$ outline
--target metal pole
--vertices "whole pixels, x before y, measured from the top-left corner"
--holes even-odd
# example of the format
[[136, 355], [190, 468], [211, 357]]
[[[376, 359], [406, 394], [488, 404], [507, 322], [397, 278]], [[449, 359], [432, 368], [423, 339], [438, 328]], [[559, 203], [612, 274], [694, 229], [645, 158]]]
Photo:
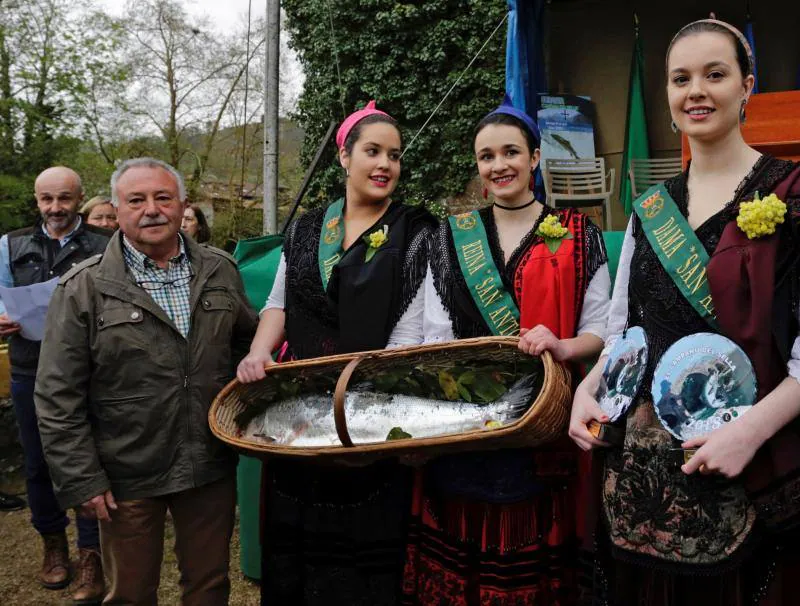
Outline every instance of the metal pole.
[[278, 97], [279, 93], [280, 16], [280, 0], [267, 0], [266, 13], [265, 75], [264, 82], [265, 109], [264, 122], [264, 161], [263, 166], [264, 174], [263, 197], [263, 230], [265, 234], [273, 234], [277, 232], [278, 172], [279, 137]]
[[314, 157], [304, 176], [290, 212], [281, 229], [281, 233], [284, 234], [288, 226], [294, 217], [301, 203], [303, 198], [320, 162], [327, 146], [332, 141], [337, 122], [332, 120], [326, 133], [318, 147]]

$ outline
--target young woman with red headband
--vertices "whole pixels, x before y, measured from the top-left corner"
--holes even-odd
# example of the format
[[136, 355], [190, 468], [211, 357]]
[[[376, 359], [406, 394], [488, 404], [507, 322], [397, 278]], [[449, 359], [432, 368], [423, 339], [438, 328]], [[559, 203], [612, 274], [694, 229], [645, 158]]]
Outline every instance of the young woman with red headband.
[[[286, 339], [289, 357], [297, 359], [421, 343], [422, 335], [423, 282], [427, 264], [429, 236], [436, 222], [427, 211], [403, 205], [391, 199], [400, 175], [401, 136], [395, 120], [375, 107], [375, 101], [347, 118], [338, 131], [339, 160], [346, 174], [346, 195], [326, 208], [308, 211], [289, 227], [275, 283], [249, 354], [239, 365], [237, 376], [243, 383], [263, 379], [265, 365], [273, 364], [271, 354]], [[266, 463], [263, 490], [264, 519], [262, 525], [262, 603], [268, 605], [305, 605], [391, 606], [396, 603], [401, 580], [411, 482], [409, 469], [391, 460], [361, 468], [325, 466], [277, 460]]]

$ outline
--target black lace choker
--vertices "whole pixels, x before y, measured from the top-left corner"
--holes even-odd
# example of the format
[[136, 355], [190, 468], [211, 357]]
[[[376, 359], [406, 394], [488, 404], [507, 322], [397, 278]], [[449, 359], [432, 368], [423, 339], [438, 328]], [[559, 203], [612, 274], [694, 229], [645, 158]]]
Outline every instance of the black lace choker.
[[514, 207], [504, 206], [494, 201], [493, 205], [501, 209], [509, 211], [516, 211], [524, 209], [531, 206], [537, 201], [534, 197], [532, 200], [525, 204], [521, 206]]

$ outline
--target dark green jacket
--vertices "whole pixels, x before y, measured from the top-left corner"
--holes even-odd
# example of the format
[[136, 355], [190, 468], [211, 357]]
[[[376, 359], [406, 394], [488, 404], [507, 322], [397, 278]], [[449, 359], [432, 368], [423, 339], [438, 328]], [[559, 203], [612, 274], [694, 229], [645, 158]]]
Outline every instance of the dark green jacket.
[[234, 375], [236, 362], [247, 352], [258, 321], [247, 303], [235, 261], [223, 251], [199, 245], [186, 237], [186, 249], [195, 272], [190, 285], [192, 316], [188, 339], [184, 339], [167, 315], [127, 274], [119, 232], [111, 240], [103, 257], [91, 258], [63, 276], [50, 304], [37, 374], [35, 401], [43, 447], [59, 502], [65, 508], [76, 506], [110, 489], [118, 501], [145, 498], [187, 490], [219, 479], [234, 472], [235, 454], [212, 436], [206, 418], [213, 398]]

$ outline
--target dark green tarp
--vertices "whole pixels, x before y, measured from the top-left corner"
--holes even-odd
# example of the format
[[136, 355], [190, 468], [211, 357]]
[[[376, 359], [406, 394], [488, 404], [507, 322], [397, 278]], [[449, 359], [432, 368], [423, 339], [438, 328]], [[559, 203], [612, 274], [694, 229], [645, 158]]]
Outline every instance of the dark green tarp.
[[[246, 577], [258, 580], [261, 575], [261, 552], [259, 536], [260, 487], [262, 467], [258, 459], [241, 456], [237, 471], [240, 544], [240, 561], [242, 572]], [[271, 290], [279, 262], [283, 240], [283, 236], [273, 235], [243, 240], [238, 242], [233, 254], [239, 264], [239, 270], [243, 280], [246, 293], [252, 307], [257, 311], [263, 307]]]

